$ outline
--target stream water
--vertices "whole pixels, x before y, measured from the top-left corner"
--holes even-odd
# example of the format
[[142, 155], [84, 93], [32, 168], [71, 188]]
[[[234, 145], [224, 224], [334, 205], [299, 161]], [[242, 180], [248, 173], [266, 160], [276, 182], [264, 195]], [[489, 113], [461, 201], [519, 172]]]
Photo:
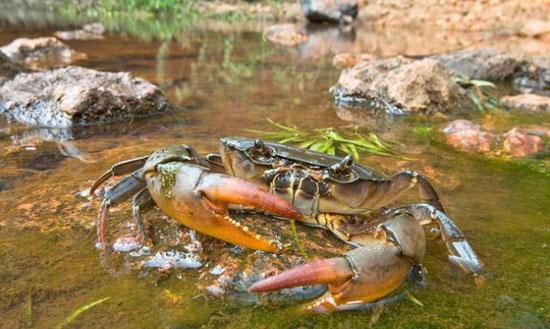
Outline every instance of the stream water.
[[[465, 154], [446, 148], [436, 136], [416, 133], [443, 124], [435, 119], [389, 118], [365, 120], [363, 115], [334, 109], [328, 90], [336, 81], [339, 73], [330, 63], [334, 52], [348, 49], [365, 51], [380, 56], [430, 54], [458, 48], [477, 40], [478, 34], [458, 34], [450, 39], [413, 31], [378, 32], [364, 29], [355, 31], [325, 30], [318, 32], [319, 40], [299, 49], [282, 48], [264, 41], [259, 27], [241, 23], [207, 22], [176, 31], [169, 41], [137, 34], [109, 33], [103, 40], [67, 41], [71, 48], [89, 55], [79, 65], [99, 70], [131, 72], [161, 86], [167, 96], [177, 107], [172, 114], [134, 122], [67, 131], [31, 129], [0, 121], [0, 322], [2, 328], [34, 327], [53, 328], [79, 307], [106, 297], [111, 298], [80, 315], [70, 326], [76, 328], [366, 328], [376, 316], [369, 312], [335, 314], [330, 316], [298, 314], [295, 302], [272, 305], [249, 305], [210, 296], [194, 284], [201, 274], [196, 270], [178, 270], [167, 273], [145, 273], [131, 269], [113, 272], [104, 264], [95, 248], [95, 220], [100, 202], [88, 200], [81, 195], [99, 175], [117, 161], [147, 154], [164, 145], [182, 143], [193, 145], [200, 152], [216, 152], [218, 137], [230, 135], [255, 136], [248, 129], [273, 130], [266, 118], [305, 129], [328, 127], [345, 127], [356, 124], [398, 143], [397, 147], [408, 159], [363, 156], [362, 162], [389, 173], [408, 168], [425, 173], [432, 180], [451, 216], [462, 229], [486, 266], [486, 284], [480, 288], [447, 263], [444, 247], [431, 241], [425, 261], [428, 272], [427, 289], [411, 291], [423, 306], [406, 300], [386, 307], [374, 326], [381, 328], [548, 328], [550, 324], [550, 201], [550, 177], [520, 163]], [[52, 15], [34, 21], [4, 17], [0, 26], [0, 46], [20, 37], [47, 36], [58, 30], [77, 26]], [[518, 116], [512, 112], [475, 116], [503, 130], [517, 122], [549, 125], [548, 116]], [[131, 213], [127, 204], [112, 213], [109, 235], [114, 235], [113, 227], [130, 219]], [[159, 218], [160, 212], [153, 212], [147, 219]]]

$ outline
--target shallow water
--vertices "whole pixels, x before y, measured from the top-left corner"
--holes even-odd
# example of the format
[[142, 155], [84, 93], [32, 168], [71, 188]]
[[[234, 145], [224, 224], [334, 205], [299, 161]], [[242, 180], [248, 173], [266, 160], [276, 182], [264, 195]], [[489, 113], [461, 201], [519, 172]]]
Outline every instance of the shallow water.
[[[80, 195], [104, 170], [117, 161], [146, 154], [163, 145], [181, 143], [193, 145], [199, 152], [216, 152], [218, 138], [227, 135], [254, 136], [246, 129], [272, 129], [266, 118], [302, 128], [349, 126], [350, 112], [335, 111], [327, 90], [338, 79], [338, 71], [330, 66], [331, 52], [343, 49], [358, 49], [381, 56], [429, 54], [462, 47], [456, 40], [475, 40], [475, 36], [463, 34], [450, 41], [436, 39], [420, 48], [414, 41], [414, 33], [403, 31], [394, 33], [359, 30], [351, 37], [348, 31], [322, 31], [332, 42], [331, 47], [291, 49], [277, 47], [262, 40], [261, 27], [211, 22], [173, 33], [177, 36], [169, 41], [150, 40], [116, 33], [110, 34], [103, 40], [66, 42], [74, 49], [86, 53], [89, 58], [76, 64], [100, 70], [127, 71], [161, 85], [169, 99], [179, 106], [172, 114], [130, 123], [68, 131], [38, 130], [0, 122], [0, 314], [0, 328], [28, 327], [53, 328], [80, 306], [105, 297], [111, 298], [79, 316], [71, 326], [81, 328], [219, 328], [351, 328], [368, 326], [374, 319], [372, 312], [325, 315], [301, 315], [296, 312], [296, 304], [251, 306], [212, 297], [195, 286], [199, 276], [198, 270], [177, 270], [166, 274], [153, 272], [146, 274], [132, 269], [113, 271], [101, 259], [96, 249], [94, 223], [99, 205], [97, 201], [90, 203]], [[543, 328], [550, 326], [550, 259], [548, 255], [550, 244], [550, 178], [519, 163], [468, 155], [448, 149], [434, 136], [415, 133], [414, 127], [439, 127], [444, 121], [403, 118], [385, 118], [366, 121], [365, 128], [401, 144], [397, 148], [411, 160], [363, 156], [363, 163], [381, 168], [389, 173], [408, 168], [423, 172], [434, 182], [448, 211], [462, 229], [486, 266], [487, 283], [481, 288], [448, 264], [443, 246], [430, 242], [425, 264], [429, 272], [427, 289], [411, 291], [424, 307], [407, 300], [386, 307], [375, 325], [380, 328]], [[18, 37], [50, 35], [57, 29], [71, 26], [54, 17], [42, 25], [3, 19], [1, 26], [0, 46]], [[515, 114], [497, 113], [482, 118], [504, 130], [516, 122], [549, 125], [548, 116], [519, 117]], [[129, 206], [123, 206], [112, 214], [109, 234], [116, 235], [114, 227], [130, 219]], [[161, 213], [153, 212], [146, 219], [157, 219]]]

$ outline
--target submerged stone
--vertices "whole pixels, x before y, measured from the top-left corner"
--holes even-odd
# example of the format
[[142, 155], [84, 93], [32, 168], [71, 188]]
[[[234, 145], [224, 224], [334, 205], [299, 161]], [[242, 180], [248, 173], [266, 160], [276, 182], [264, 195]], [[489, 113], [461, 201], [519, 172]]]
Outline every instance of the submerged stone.
[[75, 125], [85, 125], [129, 120], [167, 111], [169, 105], [159, 88], [143, 79], [133, 77], [128, 73], [119, 73], [101, 72], [79, 67], [69, 67], [50, 71], [20, 74], [0, 87], [0, 114], [11, 120], [32, 126], [51, 127], [69, 127]]
[[491, 151], [496, 141], [496, 135], [489, 132], [481, 126], [470, 121], [466, 120], [455, 120], [448, 124], [443, 130], [447, 143], [457, 149], [482, 153], [487, 153]]
[[507, 107], [521, 110], [525, 110], [535, 112], [550, 112], [550, 97], [541, 96], [541, 95], [526, 93], [528, 94], [521, 94], [513, 96], [506, 96], [501, 98], [501, 104]]
[[271, 42], [285, 46], [295, 46], [308, 40], [308, 36], [301, 28], [294, 24], [282, 24], [278, 25], [271, 26], [265, 29], [263, 34], [266, 39]]
[[503, 145], [504, 151], [514, 157], [525, 157], [543, 150], [544, 146], [543, 139], [539, 136], [535, 134], [530, 134], [529, 131], [516, 127], [507, 132], [503, 137], [504, 137]]
[[0, 48], [0, 52], [2, 52], [8, 57], [15, 62], [23, 64], [31, 68], [54, 68], [66, 66], [77, 60], [85, 58], [85, 54], [79, 53], [70, 49], [69, 46], [53, 37], [44, 37], [40, 38], [21, 38], [17, 39], [5, 46]]

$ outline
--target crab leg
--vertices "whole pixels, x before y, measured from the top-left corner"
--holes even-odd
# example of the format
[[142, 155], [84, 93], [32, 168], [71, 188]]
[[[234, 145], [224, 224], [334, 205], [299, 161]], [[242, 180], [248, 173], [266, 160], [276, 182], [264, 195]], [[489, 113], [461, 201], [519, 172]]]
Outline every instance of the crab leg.
[[149, 156], [141, 157], [120, 162], [114, 165], [107, 171], [100, 176], [94, 183], [90, 189], [89, 194], [93, 195], [95, 190], [106, 181], [110, 178], [114, 176], [119, 176], [128, 174], [133, 172], [143, 167]]
[[98, 217], [97, 226], [97, 237], [98, 235], [97, 247], [102, 248], [105, 241], [105, 227], [106, 219], [108, 215], [110, 207], [115, 206], [128, 199], [133, 195], [144, 189], [146, 184], [142, 177], [142, 169], [141, 169], [134, 172], [129, 176], [125, 178], [106, 191], [103, 200]]
[[441, 211], [428, 204], [415, 204], [399, 208], [409, 213], [422, 225], [437, 224], [442, 238], [446, 245], [449, 252], [449, 261], [458, 266], [467, 273], [472, 273], [475, 277], [477, 283], [482, 285], [483, 277], [481, 274], [483, 264], [479, 259], [473, 249], [465, 238], [463, 234], [451, 218]]
[[141, 215], [154, 207], [155, 203], [147, 189], [144, 189], [136, 195], [135, 195], [132, 201], [132, 214], [138, 228], [138, 234], [137, 240], [142, 247], [146, 241], [146, 236], [144, 224]]

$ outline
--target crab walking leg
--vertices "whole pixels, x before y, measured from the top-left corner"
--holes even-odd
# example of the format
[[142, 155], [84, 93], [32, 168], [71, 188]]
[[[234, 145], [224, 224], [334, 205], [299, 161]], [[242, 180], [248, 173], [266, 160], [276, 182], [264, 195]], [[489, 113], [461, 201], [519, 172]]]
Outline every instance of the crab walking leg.
[[439, 232], [449, 251], [449, 261], [458, 266], [467, 273], [472, 273], [476, 278], [476, 283], [481, 284], [483, 280], [481, 273], [483, 264], [478, 257], [463, 234], [453, 220], [443, 212], [428, 204], [416, 204], [398, 208], [409, 213], [422, 225], [436, 224], [439, 228]]
[[95, 190], [111, 177], [116, 176], [120, 176], [124, 175], [129, 174], [143, 167], [149, 156], [141, 157], [120, 162], [114, 165], [107, 171], [100, 176], [94, 183], [90, 189], [89, 194], [93, 195]]
[[132, 214], [138, 228], [138, 235], [137, 239], [140, 246], [143, 246], [146, 241], [146, 236], [144, 224], [141, 215], [146, 212], [152, 209], [155, 205], [154, 201], [152, 197], [147, 189], [144, 189], [136, 195], [135, 195], [132, 201]]
[[105, 192], [104, 198], [100, 210], [97, 223], [97, 232], [98, 240], [96, 246], [101, 249], [104, 246], [105, 238], [105, 226], [110, 207], [115, 206], [129, 199], [133, 195], [139, 192], [145, 188], [146, 184], [142, 177], [143, 170], [141, 169], [134, 172], [129, 176], [120, 181], [111, 188]]
[[248, 227], [242, 225], [230, 217], [228, 211], [228, 204], [236, 204], [253, 207], [276, 215], [291, 218], [301, 218], [301, 213], [287, 202], [262, 190], [255, 185], [234, 177], [209, 172], [203, 167], [180, 161], [174, 161], [155, 165], [155, 171], [146, 172], [146, 178], [148, 189], [158, 207], [169, 216], [190, 228], [204, 234], [212, 236], [231, 243], [257, 250], [272, 252], [279, 250], [276, 244], [251, 231]]

